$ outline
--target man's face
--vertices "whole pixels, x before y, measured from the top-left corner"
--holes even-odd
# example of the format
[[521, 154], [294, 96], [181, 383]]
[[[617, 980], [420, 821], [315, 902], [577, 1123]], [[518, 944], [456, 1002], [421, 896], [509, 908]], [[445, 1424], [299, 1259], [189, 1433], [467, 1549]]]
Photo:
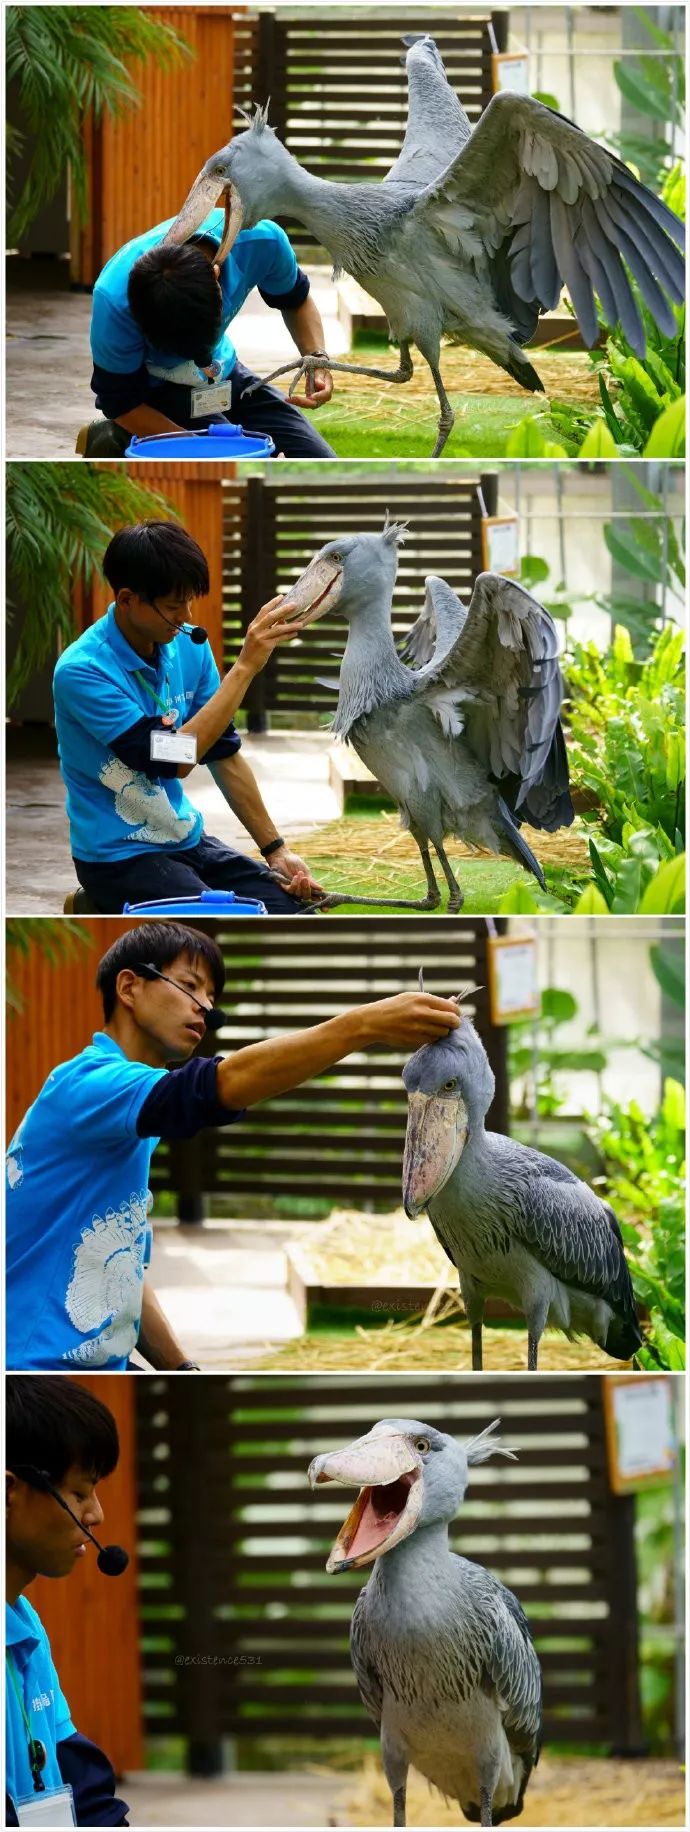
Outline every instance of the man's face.
[[203, 1010], [213, 1006], [215, 991], [209, 966], [202, 957], [191, 957], [183, 954], [160, 970], [166, 979], [143, 980], [128, 973], [122, 989], [128, 988], [126, 1000], [137, 1023], [155, 1047], [162, 1062], [186, 1061], [203, 1038], [206, 1028]]
[[174, 593], [158, 596], [154, 603], [126, 588], [121, 588], [117, 595], [116, 604], [125, 625], [125, 633], [136, 636], [145, 642], [165, 645], [173, 641], [183, 626], [191, 621], [194, 599], [190, 593], [182, 597]]
[[[56, 1578], [68, 1576], [79, 1560], [86, 1556], [88, 1543], [78, 1526], [51, 1495], [34, 1489], [25, 1481], [10, 1474], [8, 1478], [7, 1522], [6, 1544], [8, 1558], [30, 1574]], [[92, 1476], [74, 1464], [55, 1487], [81, 1522], [96, 1534], [104, 1518]]]

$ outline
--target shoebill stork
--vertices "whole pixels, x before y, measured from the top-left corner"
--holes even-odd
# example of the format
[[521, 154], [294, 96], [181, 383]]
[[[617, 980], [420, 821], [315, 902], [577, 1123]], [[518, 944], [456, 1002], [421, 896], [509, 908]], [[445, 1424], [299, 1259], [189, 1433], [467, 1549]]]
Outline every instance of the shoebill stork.
[[412, 377], [411, 345], [415, 344], [430, 369], [439, 404], [438, 435], [432, 456], [440, 456], [455, 421], [441, 374], [442, 338], [484, 353], [529, 391], [543, 391], [543, 384], [524, 352], [544, 313], [554, 309], [566, 285], [585, 345], [591, 349], [599, 335], [598, 306], [607, 325], [619, 324], [637, 357], [646, 356], [646, 331], [628, 271], [661, 333], [672, 337], [678, 330], [672, 307], [684, 299], [683, 224], [624, 164], [563, 116], [530, 97], [504, 91], [495, 95], [465, 141], [445, 145], [445, 112], [432, 100], [421, 141], [418, 179], [411, 145], [381, 182], [337, 183], [308, 172], [283, 146], [267, 119], [267, 108], [257, 108], [249, 127], [209, 158], [193, 184], [170, 236], [182, 241], [196, 232], [222, 192], [238, 198], [245, 228], [280, 215], [302, 223], [331, 254], [335, 272], [349, 272], [382, 307], [400, 354], [397, 370], [331, 363], [321, 351], [274, 371], [267, 381], [296, 367], [293, 390], [301, 374], [328, 367], [402, 384]]
[[425, 607], [407, 639], [407, 652], [422, 666], [407, 667], [397, 651], [390, 622], [403, 525], [390, 523], [380, 535], [361, 534], [326, 544], [289, 592], [290, 605], [309, 623], [335, 609], [349, 624], [333, 731], [350, 743], [396, 804], [419, 849], [428, 885], [425, 899], [396, 906], [432, 910], [441, 900], [428, 848], [433, 845], [449, 888], [449, 911], [459, 910], [464, 898], [443, 846], [449, 833], [470, 845], [519, 860], [544, 888], [542, 869], [520, 831], [520, 821], [551, 832], [572, 821], [567, 760], [560, 718], [562, 691], [557, 634], [552, 618], [525, 589], [500, 574], [479, 575], [467, 609], [442, 578], [427, 578]]
[[515, 1595], [485, 1569], [449, 1550], [448, 1528], [463, 1500], [471, 1468], [496, 1454], [516, 1460], [494, 1433], [499, 1420], [463, 1445], [427, 1423], [404, 1418], [383, 1420], [346, 1449], [315, 1457], [308, 1470], [312, 1489], [329, 1482], [361, 1490], [333, 1546], [325, 1569], [337, 1573], [371, 1566], [371, 1574], [355, 1605], [351, 1628], [351, 1658], [364, 1706], [380, 1731], [382, 1762], [393, 1799], [393, 1826], [405, 1826], [406, 1775], [412, 1766], [449, 1799], [458, 1801], [466, 1818], [489, 1827], [521, 1814], [529, 1775], [538, 1758], [541, 1738], [541, 1672], [527, 1620]]
[[496, 1086], [486, 1051], [469, 1017], [463, 1013], [461, 1024], [441, 1040], [416, 1052], [406, 1064], [402, 1078], [408, 1095], [408, 1118], [403, 1167], [403, 1202], [409, 1218], [426, 1209], [440, 1243], [458, 1271], [461, 1292], [472, 1335], [472, 1368], [482, 1368], [482, 1325], [486, 1298], [500, 1296], [527, 1317], [529, 1370], [537, 1368], [539, 1341], [547, 1324], [563, 1330], [569, 1339], [585, 1334], [610, 1356], [629, 1360], [643, 1343], [618, 1221], [611, 1208], [558, 1160], [485, 1128]]

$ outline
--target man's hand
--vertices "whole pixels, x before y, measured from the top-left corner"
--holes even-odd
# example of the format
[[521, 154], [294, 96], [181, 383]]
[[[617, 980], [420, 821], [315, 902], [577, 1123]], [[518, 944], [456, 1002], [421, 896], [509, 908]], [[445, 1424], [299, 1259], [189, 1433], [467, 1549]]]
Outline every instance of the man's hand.
[[[316, 410], [324, 405], [331, 399], [333, 392], [333, 376], [329, 370], [316, 369], [305, 376], [305, 391], [304, 398], [299, 402], [302, 407], [311, 410]], [[297, 398], [298, 389], [293, 397]]]
[[293, 639], [306, 626], [305, 619], [295, 615], [288, 621], [288, 613], [296, 607], [291, 606], [289, 598], [281, 595], [269, 601], [263, 606], [248, 627], [238, 660], [254, 675], [262, 670], [276, 647]]
[[457, 1028], [461, 1021], [456, 1000], [411, 990], [373, 1003], [361, 1010], [367, 1026], [369, 1042], [380, 1042], [392, 1047], [418, 1048], [436, 1041], [450, 1030]]
[[314, 880], [307, 865], [299, 856], [285, 846], [272, 853], [266, 862], [271, 872], [284, 889], [293, 896], [307, 900], [324, 895], [323, 887]]

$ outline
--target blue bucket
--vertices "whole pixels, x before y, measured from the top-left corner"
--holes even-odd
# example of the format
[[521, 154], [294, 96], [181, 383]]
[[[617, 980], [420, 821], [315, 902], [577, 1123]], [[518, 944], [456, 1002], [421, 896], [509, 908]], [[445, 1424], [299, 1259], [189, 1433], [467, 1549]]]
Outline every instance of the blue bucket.
[[245, 432], [241, 427], [228, 422], [218, 422], [196, 433], [190, 430], [144, 437], [133, 436], [125, 454], [127, 458], [179, 459], [183, 458], [225, 460], [258, 459], [269, 458], [275, 454], [275, 446], [271, 437]]
[[239, 898], [232, 892], [219, 890], [205, 890], [199, 896], [164, 898], [133, 904], [125, 903], [123, 913], [154, 917], [233, 916], [264, 916], [268, 914], [265, 904], [259, 900]]

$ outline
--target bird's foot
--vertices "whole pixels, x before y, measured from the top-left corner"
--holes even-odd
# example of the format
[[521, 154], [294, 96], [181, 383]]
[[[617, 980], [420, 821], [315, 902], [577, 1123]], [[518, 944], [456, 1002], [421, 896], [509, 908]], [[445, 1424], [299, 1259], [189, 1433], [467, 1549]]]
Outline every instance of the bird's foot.
[[325, 353], [313, 353], [303, 357], [298, 364], [291, 362], [276, 369], [267, 376], [256, 380], [243, 389], [241, 399], [251, 396], [259, 387], [270, 384], [276, 379], [287, 374], [294, 374], [288, 393], [288, 398], [292, 398], [302, 376], [306, 375], [311, 383], [315, 371], [324, 371], [363, 376], [394, 383], [406, 383], [413, 374], [412, 365], [400, 364], [396, 371], [392, 371], [332, 361]]
[[450, 894], [447, 908], [449, 913], [456, 913], [461, 910], [464, 904], [465, 898], [464, 893], [458, 885], [457, 889]]

